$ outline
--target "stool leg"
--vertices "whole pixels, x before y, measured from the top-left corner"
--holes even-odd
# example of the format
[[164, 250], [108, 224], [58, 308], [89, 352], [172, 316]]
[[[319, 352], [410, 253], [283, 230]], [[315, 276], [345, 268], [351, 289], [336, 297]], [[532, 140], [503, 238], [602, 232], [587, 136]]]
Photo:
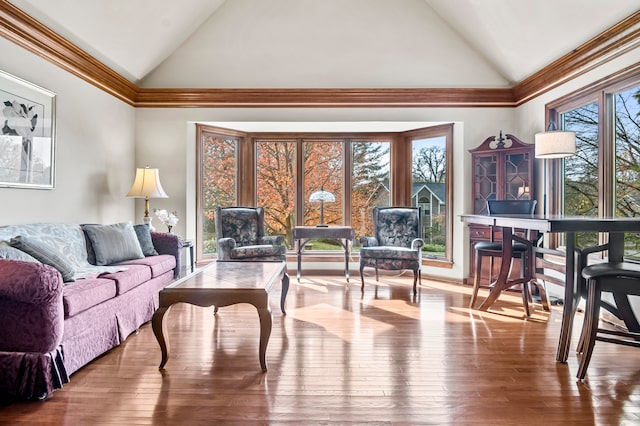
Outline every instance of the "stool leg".
[[591, 358], [595, 343], [598, 330], [601, 292], [600, 291], [600, 284], [598, 280], [589, 280], [588, 285], [588, 291], [586, 311], [585, 322], [583, 326], [584, 344], [582, 357], [580, 361], [577, 376], [578, 380], [583, 380], [585, 376]]
[[527, 266], [528, 259], [527, 255], [523, 253], [520, 259], [521, 263], [520, 268], [520, 274], [522, 281], [521, 288], [522, 295], [523, 305], [526, 317], [530, 317], [529, 294], [529, 285], [530, 277], [528, 277], [528, 264]]
[[478, 250], [476, 253], [476, 262], [475, 269], [474, 284], [471, 298], [469, 306], [470, 309], [473, 309], [477, 298], [478, 291], [480, 284], [481, 273], [482, 265], [482, 252]]

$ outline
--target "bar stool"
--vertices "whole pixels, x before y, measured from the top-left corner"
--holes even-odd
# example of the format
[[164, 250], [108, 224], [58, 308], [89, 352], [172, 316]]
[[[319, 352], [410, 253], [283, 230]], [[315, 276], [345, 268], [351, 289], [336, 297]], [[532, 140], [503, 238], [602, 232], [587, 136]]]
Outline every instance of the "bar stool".
[[[529, 303], [530, 298], [529, 289], [529, 282], [532, 277], [532, 243], [514, 235], [514, 240], [519, 241], [513, 244], [513, 250], [512, 259], [521, 259], [520, 279], [515, 281], [513, 285], [521, 284], [522, 288], [522, 296], [526, 316], [530, 316]], [[479, 242], [474, 246], [476, 261], [476, 272], [474, 278], [474, 285], [469, 307], [473, 309], [476, 301], [482, 273], [483, 257], [501, 258], [503, 254], [503, 247], [501, 242], [487, 241], [489, 242]], [[487, 200], [487, 210], [489, 215], [500, 214], [517, 214], [532, 215], [535, 211], [537, 200]], [[546, 305], [546, 292], [544, 295]]]
[[[578, 352], [582, 353], [577, 374], [578, 379], [583, 380], [586, 374], [596, 341], [601, 341], [635, 347], [640, 347], [640, 325], [634, 314], [628, 299], [628, 295], [640, 295], [640, 265], [627, 262], [619, 262], [617, 263], [601, 263], [588, 266], [582, 269], [582, 275], [586, 280], [586, 300], [585, 317], [581, 334], [578, 345]], [[618, 318], [622, 319], [627, 327], [627, 331], [610, 330], [599, 328], [599, 314], [602, 306]], [[612, 292], [616, 303], [614, 306], [602, 300], [602, 292]]]

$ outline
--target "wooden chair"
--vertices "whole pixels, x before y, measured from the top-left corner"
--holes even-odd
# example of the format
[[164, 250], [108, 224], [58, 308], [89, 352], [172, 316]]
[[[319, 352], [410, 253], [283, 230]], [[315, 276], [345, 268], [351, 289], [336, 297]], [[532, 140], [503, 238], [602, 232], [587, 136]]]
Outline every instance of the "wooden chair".
[[[522, 296], [526, 316], [530, 315], [529, 303], [531, 296], [529, 289], [529, 283], [532, 278], [532, 271], [534, 267], [532, 249], [535, 242], [531, 240], [532, 236], [518, 236], [514, 233], [514, 239], [512, 260], [517, 259], [521, 260], [520, 271], [520, 279], [514, 280], [512, 286], [520, 284], [522, 287]], [[473, 308], [476, 301], [483, 269], [483, 259], [486, 257], [497, 258], [501, 258], [503, 253], [503, 247], [501, 242], [491, 241], [477, 243], [474, 248], [476, 257], [476, 270], [474, 278], [474, 285], [471, 299], [469, 307]], [[487, 200], [487, 210], [489, 215], [502, 214], [517, 214], [530, 215], [534, 214], [537, 200]], [[546, 292], [544, 290], [540, 292], [543, 299], [543, 304], [548, 310], [548, 302], [546, 296]]]
[[[586, 299], [585, 317], [577, 351], [582, 354], [577, 375], [578, 379], [583, 380], [590, 362], [596, 341], [601, 341], [635, 347], [640, 347], [640, 325], [631, 307], [628, 297], [630, 295], [640, 296], [640, 264], [625, 262], [617, 263], [600, 263], [591, 265], [582, 269], [582, 277], [587, 280], [586, 285], [587, 292]], [[599, 315], [602, 306], [614, 315], [624, 321], [627, 330], [616, 330], [599, 328]], [[615, 302], [614, 306], [602, 300], [602, 292], [612, 292]]]

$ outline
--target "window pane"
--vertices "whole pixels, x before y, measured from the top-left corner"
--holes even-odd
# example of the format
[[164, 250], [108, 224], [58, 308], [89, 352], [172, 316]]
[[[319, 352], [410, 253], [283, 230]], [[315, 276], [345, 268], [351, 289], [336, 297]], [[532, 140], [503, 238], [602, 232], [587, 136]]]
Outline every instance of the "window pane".
[[352, 210], [352, 217], [351, 222], [356, 234], [353, 245], [359, 245], [359, 237], [373, 234], [372, 213], [373, 207], [388, 207], [390, 203], [390, 190], [389, 186], [390, 178], [390, 142], [379, 142], [353, 141], [352, 145], [352, 192], [351, 196]]
[[422, 232], [425, 245], [423, 250], [428, 257], [444, 257], [446, 240], [445, 235], [446, 229], [445, 225], [446, 175], [446, 138], [442, 136], [432, 138], [418, 139], [412, 141], [412, 205], [422, 207]]
[[[599, 187], [598, 182], [598, 103], [594, 102], [562, 114], [562, 129], [576, 132], [576, 155], [565, 159], [564, 178], [564, 213], [568, 215], [591, 216], [598, 216]], [[579, 247], [593, 246], [598, 244], [598, 235], [594, 233], [579, 233], [576, 237], [576, 242]]]
[[269, 235], [285, 235], [285, 244], [288, 248], [292, 249], [293, 229], [296, 223], [295, 214], [296, 186], [296, 141], [258, 141], [256, 145], [256, 153], [257, 205], [265, 208], [265, 233]]
[[[639, 105], [640, 97], [640, 85], [614, 94], [615, 102], [615, 143], [616, 161], [615, 170], [616, 174], [615, 185], [615, 215], [626, 217], [640, 217], [640, 109]], [[640, 236], [636, 234], [626, 234], [625, 239], [625, 256], [640, 257]]]
[[[317, 225], [322, 222], [327, 225], [343, 225], [343, 186], [344, 162], [343, 141], [323, 141], [303, 140], [304, 158], [303, 172], [304, 180], [304, 209], [303, 224], [309, 226]], [[317, 202], [309, 200], [311, 195], [322, 190], [332, 193], [334, 201]], [[313, 249], [341, 249], [340, 243], [327, 241], [328, 246], [322, 242], [314, 243]]]
[[202, 174], [201, 190], [202, 210], [200, 214], [202, 221], [203, 254], [211, 254], [217, 252], [214, 215], [216, 206], [228, 206], [236, 204], [237, 194], [237, 183], [236, 179], [237, 171], [237, 155], [238, 139], [209, 133], [203, 131], [201, 143], [202, 162], [201, 166]]

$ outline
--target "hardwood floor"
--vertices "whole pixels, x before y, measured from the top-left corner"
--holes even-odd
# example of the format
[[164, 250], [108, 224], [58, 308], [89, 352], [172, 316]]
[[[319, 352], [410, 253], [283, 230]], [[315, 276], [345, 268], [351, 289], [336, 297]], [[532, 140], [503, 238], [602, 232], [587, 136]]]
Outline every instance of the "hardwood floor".
[[268, 373], [261, 373], [258, 357], [258, 319], [254, 308], [248, 305], [225, 306], [214, 316], [213, 309], [176, 304], [166, 317], [171, 344], [166, 370], [159, 372], [160, 351], [149, 323], [119, 346], [71, 376], [71, 382], [43, 402], [13, 402], [0, 407], [0, 424], [96, 425], [329, 424], [489, 424], [493, 425], [538, 424], [618, 425], [640, 423], [640, 352], [632, 348], [597, 342], [586, 382], [576, 382], [577, 358], [575, 347], [583, 317], [576, 319], [571, 354], [567, 364], [557, 364], [555, 358], [561, 315], [560, 307], [545, 314], [538, 305], [531, 319], [525, 321], [519, 294], [502, 296], [489, 313], [467, 309], [472, 288], [424, 280], [416, 300], [412, 299], [411, 274], [399, 277], [381, 276], [379, 285], [369, 276], [363, 296], [357, 277], [348, 285], [342, 276], [303, 276], [300, 284], [292, 277], [285, 317], [278, 308], [279, 293], [272, 296], [273, 330], [267, 351]]

